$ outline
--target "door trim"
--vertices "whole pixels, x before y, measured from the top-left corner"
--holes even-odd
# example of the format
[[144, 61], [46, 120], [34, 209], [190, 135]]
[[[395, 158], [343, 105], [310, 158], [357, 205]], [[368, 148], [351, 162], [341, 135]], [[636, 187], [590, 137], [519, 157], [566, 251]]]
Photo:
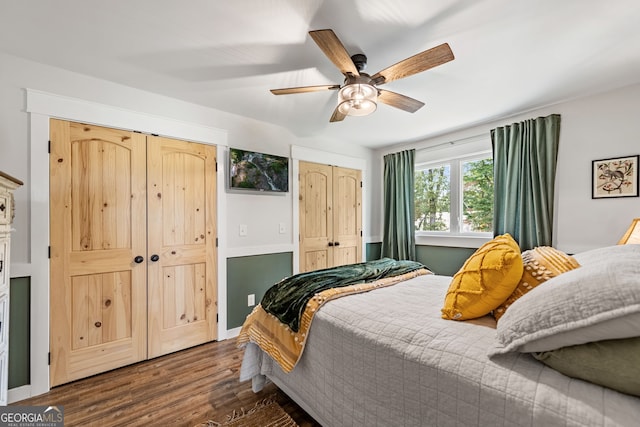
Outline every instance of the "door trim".
[[[219, 165], [223, 164], [225, 150], [228, 144], [225, 130], [138, 111], [129, 110], [80, 99], [30, 89], [26, 89], [26, 111], [29, 115], [30, 176], [29, 181], [31, 225], [29, 251], [31, 262], [31, 309], [32, 315], [30, 349], [31, 347], [29, 397], [49, 392], [49, 367], [48, 363], [49, 341], [49, 275], [48, 242], [43, 241], [41, 236], [49, 236], [49, 156], [47, 152], [47, 143], [49, 139], [49, 118], [85, 122], [102, 126], [135, 130], [217, 146], [217, 157]], [[218, 310], [219, 316], [218, 339], [226, 338], [226, 254], [224, 250], [226, 243], [226, 231], [222, 224], [226, 224], [226, 202], [224, 196], [224, 167], [219, 166], [217, 171], [218, 247]]]

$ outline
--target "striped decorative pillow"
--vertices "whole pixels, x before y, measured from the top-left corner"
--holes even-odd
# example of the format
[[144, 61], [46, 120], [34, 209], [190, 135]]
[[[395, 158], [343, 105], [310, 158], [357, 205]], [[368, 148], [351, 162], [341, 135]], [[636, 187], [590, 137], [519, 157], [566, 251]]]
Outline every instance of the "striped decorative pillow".
[[542, 283], [565, 272], [581, 267], [576, 260], [563, 252], [553, 248], [544, 246], [535, 248], [522, 253], [524, 269], [523, 275], [519, 283], [513, 293], [498, 307], [493, 312], [494, 317], [499, 320], [509, 306], [519, 298]]

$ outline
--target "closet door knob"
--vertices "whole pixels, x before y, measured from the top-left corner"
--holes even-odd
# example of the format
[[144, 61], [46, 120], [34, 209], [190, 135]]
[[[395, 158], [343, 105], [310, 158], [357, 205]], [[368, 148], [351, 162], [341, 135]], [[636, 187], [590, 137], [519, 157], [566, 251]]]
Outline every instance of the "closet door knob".
[[141, 256], [137, 256], [134, 258], [134, 262], [139, 264], [143, 262], [144, 260], [145, 259]]
[[155, 254], [153, 254], [150, 258], [151, 261], [154, 262], [158, 261], [159, 259], [159, 255]]
[[339, 242], [335, 242], [334, 245], [334, 246], [338, 246], [341, 244]]
[[335, 245], [334, 244], [333, 242], [329, 242], [328, 245], [329, 246], [331, 247]]
[[1, 204], [0, 205], [0, 211], [3, 212], [4, 212], [4, 211], [6, 208], [5, 204], [3, 203]]

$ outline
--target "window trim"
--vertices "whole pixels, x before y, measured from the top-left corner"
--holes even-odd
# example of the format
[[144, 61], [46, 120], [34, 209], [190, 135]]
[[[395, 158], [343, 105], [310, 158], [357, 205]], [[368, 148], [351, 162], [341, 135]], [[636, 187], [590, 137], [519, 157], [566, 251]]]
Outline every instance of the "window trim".
[[436, 235], [432, 234], [428, 235], [416, 235], [416, 245], [451, 247], [470, 248], [478, 248], [490, 241], [493, 237], [492, 233], [481, 233], [486, 234], [490, 236], [479, 236], [457, 235]]

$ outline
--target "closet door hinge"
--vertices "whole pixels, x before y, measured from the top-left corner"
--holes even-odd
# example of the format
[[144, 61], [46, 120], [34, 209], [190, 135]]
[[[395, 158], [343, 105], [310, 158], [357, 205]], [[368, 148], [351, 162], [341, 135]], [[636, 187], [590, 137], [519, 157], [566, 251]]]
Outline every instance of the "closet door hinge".
[[50, 367], [51, 363], [51, 354], [52, 353], [48, 352], [48, 364]]
[[52, 247], [48, 246], [48, 257], [50, 260], [51, 256], [51, 248]]
[[363, 183], [361, 180], [360, 182], [360, 186], [362, 189], [363, 185]]
[[215, 246], [217, 249], [219, 242], [219, 241], [217, 237], [216, 237], [215, 242]]
[[219, 314], [216, 314], [216, 323], [220, 322], [219, 321]]
[[48, 144], [48, 152], [50, 155], [51, 151], [51, 142], [49, 139]]

